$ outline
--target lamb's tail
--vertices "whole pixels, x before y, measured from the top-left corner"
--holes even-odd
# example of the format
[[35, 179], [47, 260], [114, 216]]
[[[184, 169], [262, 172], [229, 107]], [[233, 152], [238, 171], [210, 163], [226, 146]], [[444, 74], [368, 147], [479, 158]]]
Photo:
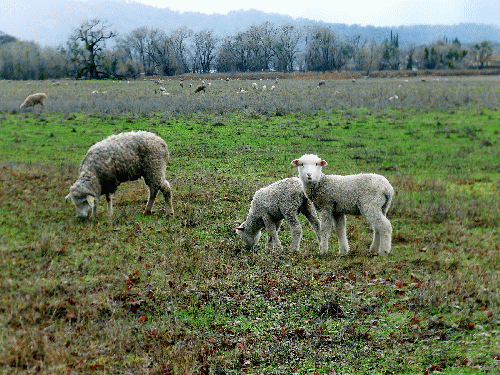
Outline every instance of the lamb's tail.
[[383, 193], [383, 194], [385, 198], [385, 202], [382, 206], [382, 211], [384, 215], [386, 215], [390, 207], [392, 202], [392, 198], [394, 194], [392, 187], [388, 190]]

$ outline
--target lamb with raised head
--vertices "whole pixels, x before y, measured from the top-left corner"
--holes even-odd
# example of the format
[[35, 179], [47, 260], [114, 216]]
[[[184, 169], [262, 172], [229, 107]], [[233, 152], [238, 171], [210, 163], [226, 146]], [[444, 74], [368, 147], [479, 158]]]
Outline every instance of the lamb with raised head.
[[245, 221], [240, 226], [236, 228], [236, 232], [243, 241], [249, 250], [258, 243], [261, 235], [261, 230], [264, 226], [268, 232], [267, 250], [282, 250], [283, 248], [278, 236], [278, 232], [284, 218], [288, 223], [291, 230], [291, 239], [290, 250], [295, 252], [299, 250], [303, 233], [302, 226], [298, 218], [299, 213], [304, 214], [310, 223], [317, 236], [318, 236], [320, 225], [316, 212], [312, 203], [306, 196], [303, 190], [301, 181], [296, 176], [278, 181], [266, 187], [260, 189], [254, 194], [249, 212]]
[[339, 255], [345, 255], [350, 251], [346, 235], [346, 214], [355, 215], [363, 215], [370, 223], [374, 232], [370, 250], [379, 255], [385, 255], [391, 253], [392, 226], [386, 215], [391, 203], [394, 192], [393, 188], [385, 177], [375, 174], [359, 174], [343, 176], [337, 175], [324, 175], [321, 169], [328, 163], [315, 155], [307, 154], [298, 159], [292, 161], [292, 165], [298, 166], [299, 176], [303, 184], [305, 193], [313, 203], [320, 217], [319, 248], [320, 253], [326, 253], [328, 249], [328, 240], [333, 224], [337, 233], [339, 245]]
[[43, 109], [44, 105], [44, 101], [47, 99], [47, 95], [44, 93], [36, 93], [28, 96], [20, 106], [20, 109], [27, 107], [35, 106], [36, 104], [40, 104]]
[[137, 180], [142, 176], [149, 189], [149, 196], [144, 212], [146, 214], [150, 213], [158, 191], [162, 192], [165, 200], [166, 214], [173, 214], [172, 198], [170, 186], [165, 177], [166, 165], [169, 159], [169, 153], [165, 141], [156, 134], [144, 131], [133, 131], [110, 136], [90, 147], [80, 166], [78, 179], [71, 187], [66, 199], [70, 198], [75, 206], [78, 218], [86, 218], [91, 207], [94, 217], [97, 216], [97, 208], [100, 195], [106, 195], [108, 211], [111, 216], [113, 212], [112, 198], [118, 186], [123, 182]]

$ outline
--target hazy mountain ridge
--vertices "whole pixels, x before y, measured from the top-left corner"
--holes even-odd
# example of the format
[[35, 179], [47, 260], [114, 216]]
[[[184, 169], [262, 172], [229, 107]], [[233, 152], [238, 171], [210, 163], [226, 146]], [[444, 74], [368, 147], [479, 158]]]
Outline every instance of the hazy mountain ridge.
[[168, 31], [184, 26], [195, 31], [211, 29], [219, 36], [232, 35], [253, 25], [257, 25], [267, 21], [277, 26], [284, 24], [292, 24], [299, 28], [315, 25], [327, 26], [340, 35], [361, 35], [362, 40], [375, 40], [379, 43], [388, 38], [391, 31], [398, 33], [401, 47], [409, 43], [422, 44], [430, 43], [441, 37], [458, 38], [463, 44], [487, 39], [491, 41], [500, 43], [500, 27], [494, 25], [476, 24], [399, 26], [395, 27], [382, 27], [324, 23], [301, 18], [294, 19], [290, 16], [253, 10], [245, 11], [241, 10], [231, 11], [227, 15], [219, 14], [206, 15], [202, 13], [173, 11], [168, 8], [157, 8], [131, 1], [117, 0], [48, 0], [41, 2], [22, 0], [4, 0], [0, 5], [0, 30], [22, 40], [32, 40], [44, 45], [56, 46], [65, 43], [70, 33], [86, 19], [97, 18], [107, 20], [122, 37], [138, 27], [146, 26]]

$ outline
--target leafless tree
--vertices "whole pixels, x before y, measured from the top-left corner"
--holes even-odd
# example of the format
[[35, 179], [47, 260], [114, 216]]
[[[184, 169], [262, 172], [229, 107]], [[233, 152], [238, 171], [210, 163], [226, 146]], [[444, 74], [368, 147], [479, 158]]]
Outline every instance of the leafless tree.
[[97, 18], [83, 22], [79, 28], [75, 29], [68, 42], [68, 46], [72, 51], [73, 61], [77, 66], [78, 77], [86, 76], [92, 79], [100, 79], [99, 66], [102, 57], [102, 53], [106, 46], [106, 41], [113, 38], [117, 35], [114, 31], [110, 29], [110, 24]]

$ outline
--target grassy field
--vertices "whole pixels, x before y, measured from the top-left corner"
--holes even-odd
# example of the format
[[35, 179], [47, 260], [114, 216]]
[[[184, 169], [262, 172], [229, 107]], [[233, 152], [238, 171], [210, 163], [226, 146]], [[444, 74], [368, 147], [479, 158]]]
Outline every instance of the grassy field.
[[[0, 82], [0, 314], [0, 374], [95, 374], [415, 374], [422, 373], [475, 374], [500, 372], [500, 198], [500, 111], [500, 83], [496, 77], [358, 79], [330, 80], [318, 88], [316, 80], [288, 79], [257, 81], [260, 90], [251, 90], [251, 81], [212, 81], [204, 94], [192, 93], [199, 81], [172, 81], [94, 82]], [[315, 235], [306, 220], [300, 253], [288, 252], [290, 231], [285, 223], [279, 235], [286, 250], [269, 254], [264, 248], [264, 237], [253, 253], [245, 251], [233, 229], [245, 219], [254, 191], [268, 183], [298, 174], [289, 162], [305, 153], [315, 153], [329, 161], [323, 172], [339, 174], [373, 172], [385, 175], [397, 191], [388, 215], [393, 227], [393, 252], [384, 258], [370, 256], [371, 228], [363, 217], [347, 217], [351, 254], [339, 258], [336, 237], [331, 238], [329, 254], [319, 255]], [[114, 216], [107, 216], [103, 198], [99, 218], [81, 222], [76, 219], [74, 207], [64, 199], [77, 176], [79, 163], [89, 146], [110, 134], [137, 129], [154, 131], [166, 140], [172, 157], [166, 173], [173, 190], [175, 216], [164, 218], [162, 196], [158, 199], [152, 215], [142, 215], [148, 194], [142, 180], [125, 184], [117, 190]], [[46, 110], [19, 111], [19, 105], [30, 92], [48, 92]]]

